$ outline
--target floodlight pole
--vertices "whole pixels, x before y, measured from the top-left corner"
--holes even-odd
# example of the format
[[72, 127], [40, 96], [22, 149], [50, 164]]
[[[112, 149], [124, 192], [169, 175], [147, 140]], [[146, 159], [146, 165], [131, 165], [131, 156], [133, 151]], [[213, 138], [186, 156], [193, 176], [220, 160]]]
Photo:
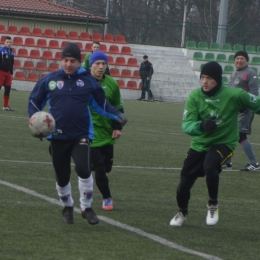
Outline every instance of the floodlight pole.
[[187, 3], [185, 0], [184, 11], [183, 21], [182, 32], [182, 36], [181, 47], [183, 48], [185, 45], [185, 31], [186, 27], [185, 24], [186, 26], [187, 11]]
[[[108, 21], [109, 14], [110, 4], [110, 0], [106, 0], [106, 17], [107, 23]], [[104, 29], [104, 35], [107, 34], [108, 28], [108, 23], [107, 24], [106, 22]]]
[[226, 39], [226, 34], [227, 20], [228, 8], [229, 0], [221, 0], [220, 5], [219, 15], [218, 26], [217, 40], [215, 41], [221, 46], [225, 43]]

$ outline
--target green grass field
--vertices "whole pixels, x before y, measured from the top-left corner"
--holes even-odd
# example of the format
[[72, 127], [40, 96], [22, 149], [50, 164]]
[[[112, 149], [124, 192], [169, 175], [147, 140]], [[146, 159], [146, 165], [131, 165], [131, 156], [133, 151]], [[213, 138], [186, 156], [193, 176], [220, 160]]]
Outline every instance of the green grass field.
[[[48, 151], [48, 141], [41, 142], [31, 136], [28, 126], [27, 105], [29, 93], [12, 91], [10, 105], [16, 112], [0, 111], [1, 132], [0, 159], [0, 259], [6, 260], [13, 259], [101, 260], [174, 260], [220, 259], [225, 260], [253, 260], [260, 259], [259, 241], [260, 237], [260, 219], [259, 194], [260, 172], [246, 172], [234, 171], [221, 173], [219, 200], [220, 221], [216, 226], [210, 227], [205, 224], [206, 214], [207, 192], [204, 178], [200, 178], [193, 187], [189, 210], [189, 219], [179, 228], [169, 226], [169, 222], [178, 209], [176, 204], [175, 197], [180, 171], [191, 138], [182, 132], [181, 127], [183, 104], [172, 104], [131, 101], [124, 101], [125, 112], [129, 120], [123, 131], [123, 135], [115, 147], [115, 161], [113, 170], [109, 175], [111, 189], [114, 200], [115, 211], [106, 212], [101, 209], [101, 196], [95, 186], [93, 208], [101, 218], [101, 222], [95, 226], [90, 225], [75, 211], [75, 223], [71, 225], [63, 224], [61, 217], [61, 206], [57, 204], [58, 198], [55, 187], [55, 177]], [[260, 162], [260, 117], [256, 115], [253, 126], [253, 134], [249, 139], [253, 143], [256, 154]], [[238, 170], [248, 162], [240, 146], [238, 146], [233, 159], [234, 168]], [[79, 208], [77, 178], [73, 169], [71, 177], [75, 207]], [[2, 89], [0, 96], [4, 95]]]

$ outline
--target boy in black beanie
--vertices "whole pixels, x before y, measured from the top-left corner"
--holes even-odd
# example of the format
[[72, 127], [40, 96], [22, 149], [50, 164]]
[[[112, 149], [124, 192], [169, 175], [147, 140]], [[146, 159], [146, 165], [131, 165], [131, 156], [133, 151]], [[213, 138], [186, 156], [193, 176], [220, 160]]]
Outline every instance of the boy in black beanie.
[[[234, 64], [237, 70], [231, 76], [228, 85], [232, 87], [240, 88], [247, 92], [257, 96], [259, 95], [258, 77], [255, 71], [248, 66], [249, 57], [246, 51], [237, 51], [234, 56]], [[249, 161], [244, 167], [239, 170], [244, 171], [252, 171], [259, 170], [260, 166], [255, 156], [253, 148], [250, 142], [246, 136], [251, 134], [251, 128], [254, 116], [251, 110], [247, 108], [248, 109], [243, 109], [239, 111], [238, 119], [239, 125], [239, 143], [242, 147]], [[232, 169], [232, 163], [230, 158], [222, 167], [225, 169]]]
[[206, 181], [209, 198], [207, 205], [207, 210], [206, 225], [216, 225], [219, 219], [218, 210], [218, 200], [219, 174], [222, 170], [222, 165], [226, 160], [232, 156], [238, 140], [238, 111], [242, 109], [249, 108], [260, 115], [260, 99], [248, 93], [241, 89], [222, 86], [222, 67], [216, 62], [209, 62], [203, 66], [200, 77], [201, 81], [201, 88], [196, 89], [191, 92], [186, 102], [183, 118], [182, 128], [185, 133], [193, 137], [181, 173], [181, 178], [177, 189], [177, 193], [176, 197], [179, 209], [179, 212], [174, 216], [170, 222], [170, 226], [181, 226], [188, 216], [188, 206], [190, 198], [190, 191], [198, 177], [206, 177]]

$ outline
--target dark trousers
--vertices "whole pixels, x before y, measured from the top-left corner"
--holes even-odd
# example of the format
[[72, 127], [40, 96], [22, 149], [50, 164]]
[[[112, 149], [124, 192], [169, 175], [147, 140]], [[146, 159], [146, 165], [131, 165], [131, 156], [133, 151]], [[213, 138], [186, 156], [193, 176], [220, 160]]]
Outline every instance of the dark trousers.
[[145, 92], [149, 93], [148, 94], [148, 98], [150, 98], [148, 99], [153, 98], [153, 95], [150, 89], [151, 77], [150, 80], [147, 80], [147, 78], [142, 78], [142, 87], [141, 98], [144, 99], [145, 99]]
[[91, 147], [91, 166], [93, 171], [95, 171], [95, 178], [96, 184], [104, 199], [111, 197], [111, 195], [109, 187], [109, 181], [106, 173], [108, 173], [112, 170], [113, 160], [113, 153], [114, 149], [113, 145], [105, 145], [107, 146], [99, 147]]
[[53, 164], [55, 170], [57, 183], [60, 187], [64, 187], [68, 184], [70, 180], [71, 168], [71, 159], [72, 157], [75, 164], [75, 170], [79, 177], [83, 179], [86, 179], [90, 177], [91, 173], [89, 159], [90, 154], [89, 147], [89, 143], [87, 139], [80, 140], [51, 140], [51, 152]]
[[177, 189], [177, 197], [176, 195], [178, 205], [181, 211], [187, 211], [190, 197], [190, 191], [198, 177], [202, 177], [206, 176], [206, 182], [208, 190], [209, 198], [209, 204], [214, 205], [218, 204], [218, 195], [219, 179], [219, 175], [222, 170], [221, 165], [229, 158], [234, 154], [226, 145], [213, 145], [208, 152], [198, 152], [192, 149], [189, 149], [187, 156], [184, 162], [184, 165], [181, 172], [181, 179]]

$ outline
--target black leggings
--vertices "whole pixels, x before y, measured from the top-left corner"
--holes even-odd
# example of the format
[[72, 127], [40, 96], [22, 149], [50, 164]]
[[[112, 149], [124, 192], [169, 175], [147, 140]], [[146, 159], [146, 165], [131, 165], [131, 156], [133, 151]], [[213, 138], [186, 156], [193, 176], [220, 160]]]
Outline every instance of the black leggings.
[[206, 180], [210, 202], [213, 204], [217, 204], [218, 194], [219, 178], [219, 174], [222, 171], [221, 166], [225, 161], [233, 155], [233, 152], [225, 145], [213, 145], [208, 152], [198, 152], [190, 148], [185, 159], [183, 168], [181, 172], [181, 179], [177, 191], [177, 200], [179, 208], [183, 210], [187, 210], [190, 197], [190, 191], [198, 177], [202, 177], [206, 176]]
[[90, 165], [89, 160], [90, 162], [90, 155], [89, 144], [88, 140], [84, 139], [86, 141], [75, 140], [71, 141], [55, 140], [51, 140], [51, 152], [53, 164], [55, 170], [57, 182], [60, 187], [64, 187], [68, 184], [70, 180], [71, 168], [71, 157], [73, 158], [75, 165], [75, 170], [79, 177], [83, 179], [89, 178], [91, 174]]

